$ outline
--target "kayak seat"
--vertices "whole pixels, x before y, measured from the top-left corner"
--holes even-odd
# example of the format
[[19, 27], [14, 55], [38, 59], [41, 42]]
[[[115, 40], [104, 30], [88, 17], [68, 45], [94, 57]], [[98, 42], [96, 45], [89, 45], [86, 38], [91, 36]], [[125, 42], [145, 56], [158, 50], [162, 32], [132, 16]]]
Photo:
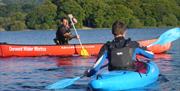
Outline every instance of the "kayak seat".
[[140, 73], [145, 73], [143, 74], [147, 73], [147, 64], [143, 62], [137, 61], [135, 63], [136, 71]]

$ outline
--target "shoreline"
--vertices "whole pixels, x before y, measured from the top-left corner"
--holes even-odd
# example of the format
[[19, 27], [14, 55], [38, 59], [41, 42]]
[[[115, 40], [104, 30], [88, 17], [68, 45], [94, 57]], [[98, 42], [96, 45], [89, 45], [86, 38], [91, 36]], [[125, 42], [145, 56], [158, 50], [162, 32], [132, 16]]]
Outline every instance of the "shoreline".
[[0, 32], [3, 31], [7, 31], [3, 28], [0, 28]]
[[95, 29], [91, 27], [87, 27], [83, 26], [83, 27], [79, 29], [88, 29], [86, 30], [91, 29]]
[[[127, 28], [130, 29], [148, 29], [155, 28], [153, 29], [158, 28], [171, 28], [180, 27], [178, 26], [169, 26], [165, 27], [149, 27], [135, 28]], [[47, 30], [41, 29], [24, 29], [22, 30], [15, 30], [18, 31], [43, 31], [41, 30], [46, 31], [56, 31], [56, 29], [45, 29]], [[89, 30], [102, 29], [112, 29], [110, 28], [97, 28], [87, 27], [83, 26], [82, 28], [77, 28], [77, 30]], [[7, 31], [9, 31], [4, 29], [5, 28], [0, 28], [0, 32]]]

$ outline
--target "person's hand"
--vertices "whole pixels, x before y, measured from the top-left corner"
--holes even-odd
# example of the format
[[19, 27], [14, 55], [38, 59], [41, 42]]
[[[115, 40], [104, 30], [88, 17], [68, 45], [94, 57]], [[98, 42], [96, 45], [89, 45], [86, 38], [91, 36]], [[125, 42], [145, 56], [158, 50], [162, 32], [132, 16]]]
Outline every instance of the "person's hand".
[[73, 18], [75, 17], [71, 14], [68, 14], [68, 17], [73, 20], [71, 21], [75, 24], [78, 22], [76, 18]]
[[78, 39], [80, 39], [80, 36], [78, 35], [75, 37]]
[[78, 22], [76, 18], [73, 17], [72, 20], [75, 25], [77, 22]]
[[93, 76], [96, 72], [94, 69], [87, 69], [84, 73], [85, 76], [89, 77]]
[[88, 69], [84, 71], [84, 76], [87, 76], [89, 73], [89, 69]]

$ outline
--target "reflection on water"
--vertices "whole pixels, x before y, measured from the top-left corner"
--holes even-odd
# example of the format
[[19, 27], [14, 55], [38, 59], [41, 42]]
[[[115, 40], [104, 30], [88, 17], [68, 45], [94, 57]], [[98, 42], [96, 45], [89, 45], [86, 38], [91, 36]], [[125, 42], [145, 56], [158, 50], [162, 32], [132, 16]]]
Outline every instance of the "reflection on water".
[[63, 57], [57, 57], [55, 63], [56, 61], [57, 66], [89, 66], [92, 62], [92, 66], [94, 61], [95, 61], [96, 57], [94, 56], [86, 58], [78, 57], [67, 57], [61, 58]]
[[162, 59], [162, 60], [166, 61], [164, 60], [171, 61], [172, 60], [172, 56], [170, 54], [166, 54], [164, 53], [162, 54], [155, 54], [155, 59], [153, 60], [157, 60], [157, 61]]

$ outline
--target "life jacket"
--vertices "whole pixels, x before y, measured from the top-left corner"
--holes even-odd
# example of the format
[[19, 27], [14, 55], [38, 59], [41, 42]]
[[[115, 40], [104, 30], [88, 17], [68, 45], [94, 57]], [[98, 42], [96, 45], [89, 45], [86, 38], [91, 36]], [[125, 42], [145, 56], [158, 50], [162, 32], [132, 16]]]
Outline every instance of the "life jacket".
[[130, 39], [126, 39], [128, 40], [125, 40], [117, 42], [112, 42], [108, 44], [110, 44], [108, 50], [108, 54], [109, 66], [108, 64], [109, 68], [108, 66], [109, 71], [116, 70], [132, 70], [136, 69], [134, 67], [134, 62], [132, 61], [132, 57], [134, 50], [134, 48], [130, 48], [128, 45], [128, 44], [130, 41]]

